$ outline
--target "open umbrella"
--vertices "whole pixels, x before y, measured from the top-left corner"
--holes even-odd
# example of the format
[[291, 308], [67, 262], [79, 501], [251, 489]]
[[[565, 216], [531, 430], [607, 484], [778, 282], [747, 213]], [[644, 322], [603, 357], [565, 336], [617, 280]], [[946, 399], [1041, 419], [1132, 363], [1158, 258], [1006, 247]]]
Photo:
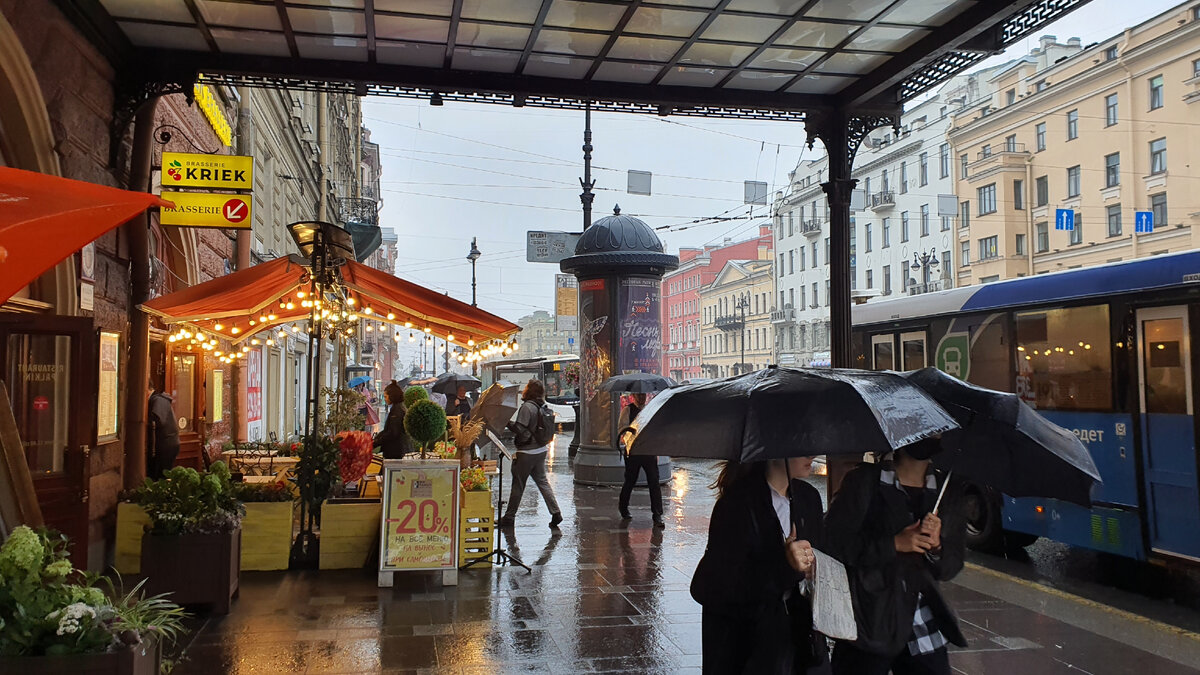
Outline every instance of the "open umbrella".
[[992, 390], [970, 384], [932, 367], [901, 374], [904, 378], [920, 387], [936, 400], [959, 422], [961, 429], [947, 434], [942, 441], [952, 450], [934, 456], [935, 465], [1015, 497], [1026, 496], [1057, 498], [1087, 507], [1091, 505], [1090, 493], [1094, 484], [1101, 482], [1100, 474], [1086, 447], [1075, 435], [1041, 416], [1014, 394]]
[[663, 391], [677, 385], [674, 381], [669, 378], [652, 373], [634, 372], [610, 377], [601, 384], [600, 391], [619, 393], [654, 393]]
[[452, 373], [447, 373], [438, 377], [431, 389], [432, 392], [444, 394], [448, 396], [452, 396], [456, 394], [459, 387], [465, 387], [468, 391], [478, 389], [481, 385], [481, 381], [471, 375]]
[[958, 427], [956, 421], [922, 390], [894, 373], [843, 369], [797, 369], [772, 367], [745, 375], [669, 389], [646, 405], [633, 425], [636, 432], [629, 454], [665, 455], [749, 461], [807, 455], [859, 454], [872, 451], [888, 451]]
[[347, 384], [348, 387], [353, 388], [357, 387], [370, 381], [370, 377], [366, 376], [356, 376], [350, 380]]
[[519, 407], [521, 389], [519, 385], [504, 381], [498, 381], [483, 391], [479, 399], [471, 411], [470, 418], [474, 420], [481, 419], [489, 429], [498, 434], [503, 430]]

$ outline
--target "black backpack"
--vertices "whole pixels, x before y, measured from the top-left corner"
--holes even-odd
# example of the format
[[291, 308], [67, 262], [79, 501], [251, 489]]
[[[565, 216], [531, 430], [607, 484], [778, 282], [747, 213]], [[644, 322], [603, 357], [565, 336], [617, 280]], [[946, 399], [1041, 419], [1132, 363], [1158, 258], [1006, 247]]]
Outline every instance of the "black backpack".
[[542, 447], [547, 445], [553, 440], [556, 430], [555, 413], [544, 403], [539, 404], [531, 401], [537, 408], [538, 413], [536, 422], [532, 430], [532, 440], [536, 447]]

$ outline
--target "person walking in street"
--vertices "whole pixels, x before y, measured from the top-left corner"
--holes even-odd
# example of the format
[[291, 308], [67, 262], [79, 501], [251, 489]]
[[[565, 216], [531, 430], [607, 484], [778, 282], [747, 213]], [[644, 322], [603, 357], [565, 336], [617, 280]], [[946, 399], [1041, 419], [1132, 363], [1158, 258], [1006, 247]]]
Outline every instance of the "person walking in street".
[[394, 380], [385, 387], [384, 396], [390, 405], [390, 409], [382, 430], [374, 436], [373, 446], [382, 448], [382, 453], [385, 459], [399, 459], [413, 451], [411, 441], [403, 425], [406, 409], [404, 402], [404, 393], [402, 387]]
[[967, 646], [953, 612], [940, 593], [938, 582], [952, 579], [963, 567], [965, 532], [962, 490], [950, 484], [935, 515], [933, 511], [943, 478], [931, 469], [930, 458], [942, 448], [939, 438], [922, 440], [895, 451], [893, 461], [861, 465], [847, 474], [830, 506], [825, 522], [830, 554], [846, 564], [858, 625], [858, 641], [836, 643], [831, 664], [835, 675], [950, 675], [947, 643]]
[[461, 385], [457, 387], [456, 393], [454, 398], [447, 397], [447, 402], [445, 408], [447, 416], [460, 415], [462, 420], [468, 420], [471, 410], [471, 402], [468, 396], [466, 386]]
[[[629, 456], [626, 450], [622, 452], [625, 464], [624, 479], [619, 498], [619, 512], [622, 520], [628, 520], [632, 517], [629, 511], [629, 505], [631, 494], [641, 472], [645, 473], [649, 490], [653, 522], [656, 527], [664, 527], [662, 495], [658, 466], [658, 456]], [[622, 409], [618, 429], [624, 429], [630, 426], [646, 403], [647, 397], [646, 393], [636, 393], [632, 395], [632, 402]]]
[[147, 464], [147, 476], [153, 479], [161, 479], [164, 472], [172, 468], [178, 455], [180, 447], [179, 432], [172, 399], [160, 389], [154, 387], [154, 383], [151, 381], [147, 384], [150, 392], [148, 403], [148, 421], [150, 428], [148, 439], [150, 445]]
[[512, 466], [512, 482], [509, 503], [499, 525], [507, 527], [513, 525], [528, 479], [532, 477], [552, 516], [548, 526], [556, 529], [563, 519], [562, 515], [546, 473], [547, 452], [555, 432], [554, 413], [546, 406], [544, 385], [540, 380], [530, 379], [524, 389], [516, 420], [507, 425], [514, 434], [517, 451]]
[[702, 606], [702, 662], [704, 674], [825, 674], [829, 668], [825, 638], [812, 630], [812, 614], [806, 577], [814, 571], [814, 548], [823, 546], [822, 498], [816, 488], [801, 479], [812, 474], [812, 456], [744, 463], [727, 462], [713, 486], [719, 493], [711, 516], [707, 547], [689, 586], [693, 598]]

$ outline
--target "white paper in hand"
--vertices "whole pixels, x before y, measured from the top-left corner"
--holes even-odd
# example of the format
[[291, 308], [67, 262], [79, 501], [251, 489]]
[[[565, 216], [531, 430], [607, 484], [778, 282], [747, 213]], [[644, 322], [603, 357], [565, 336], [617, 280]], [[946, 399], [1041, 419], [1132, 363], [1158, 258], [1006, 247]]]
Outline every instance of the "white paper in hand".
[[814, 630], [834, 639], [852, 641], [857, 639], [857, 628], [848, 580], [845, 568], [840, 562], [814, 548], [815, 569], [812, 575], [812, 594], [813, 624]]

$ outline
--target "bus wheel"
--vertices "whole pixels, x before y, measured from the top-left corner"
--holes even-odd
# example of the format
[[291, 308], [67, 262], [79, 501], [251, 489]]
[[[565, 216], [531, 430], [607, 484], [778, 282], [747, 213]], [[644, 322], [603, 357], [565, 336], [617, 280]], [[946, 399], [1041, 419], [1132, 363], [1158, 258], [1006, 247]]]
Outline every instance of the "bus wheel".
[[1001, 506], [998, 494], [985, 487], [969, 484], [965, 490], [964, 509], [967, 517], [965, 542], [970, 548], [985, 551], [994, 551], [1002, 545], [1004, 540], [1001, 519]]

